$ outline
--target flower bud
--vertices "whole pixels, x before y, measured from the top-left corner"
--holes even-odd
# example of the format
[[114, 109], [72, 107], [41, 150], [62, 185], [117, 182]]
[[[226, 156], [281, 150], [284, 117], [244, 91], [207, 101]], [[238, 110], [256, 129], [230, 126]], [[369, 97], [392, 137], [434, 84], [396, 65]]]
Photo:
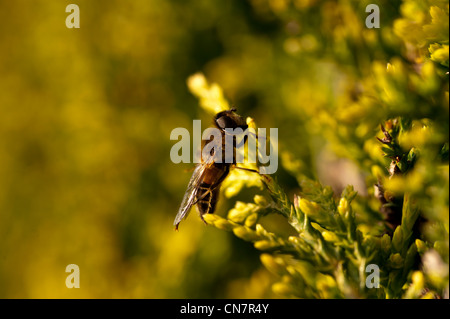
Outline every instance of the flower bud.
[[284, 266], [283, 260], [279, 258], [275, 258], [271, 255], [270, 254], [263, 253], [260, 257], [261, 262], [268, 270], [274, 274], [279, 275], [283, 272]]
[[259, 195], [255, 195], [254, 198], [254, 202], [258, 205], [264, 207], [268, 205], [267, 199], [263, 196]]
[[349, 207], [348, 206], [348, 202], [346, 198], [341, 198], [338, 207], [338, 211], [341, 216], [345, 216], [348, 211]]
[[256, 232], [247, 227], [243, 226], [239, 226], [233, 229], [233, 233], [238, 237], [246, 241], [248, 241], [252, 242], [257, 240], [260, 238], [256, 233]]
[[293, 289], [292, 285], [289, 284], [284, 282], [279, 282], [272, 285], [272, 289], [274, 293], [283, 296], [288, 296], [292, 294], [294, 290]]
[[240, 202], [237, 202], [235, 208], [231, 209], [228, 214], [227, 218], [232, 221], [236, 223], [242, 224], [248, 216], [249, 212], [249, 210], [244, 203]]
[[312, 217], [313, 219], [319, 215], [320, 206], [316, 203], [310, 201], [304, 198], [299, 198], [299, 207], [303, 213], [304, 212], [308, 217]]
[[391, 247], [391, 239], [389, 235], [385, 233], [381, 239], [381, 249], [386, 253], [388, 253], [390, 251]]
[[392, 268], [399, 269], [403, 267], [403, 259], [399, 253], [394, 253], [396, 254], [391, 254], [391, 256], [389, 258], [390, 263]]
[[245, 226], [250, 227], [254, 226], [258, 220], [259, 217], [257, 213], [252, 213], [246, 218], [245, 222]]
[[394, 250], [398, 252], [402, 250], [401, 249], [403, 244], [403, 232], [401, 226], [399, 226], [395, 229], [394, 234], [392, 239], [392, 243]]
[[323, 238], [327, 241], [332, 242], [336, 242], [340, 240], [334, 232], [327, 231], [323, 231], [322, 234]]
[[274, 248], [278, 246], [278, 244], [274, 242], [272, 242], [268, 240], [259, 240], [254, 243], [254, 247], [259, 250], [269, 250]]
[[419, 254], [423, 254], [427, 251], [428, 247], [427, 248], [426, 243], [419, 239], [416, 239], [415, 242], [417, 248], [417, 252], [418, 250]]
[[415, 271], [412, 275], [412, 281], [413, 283], [416, 287], [416, 289], [421, 290], [425, 285], [425, 279], [423, 273], [420, 271]]

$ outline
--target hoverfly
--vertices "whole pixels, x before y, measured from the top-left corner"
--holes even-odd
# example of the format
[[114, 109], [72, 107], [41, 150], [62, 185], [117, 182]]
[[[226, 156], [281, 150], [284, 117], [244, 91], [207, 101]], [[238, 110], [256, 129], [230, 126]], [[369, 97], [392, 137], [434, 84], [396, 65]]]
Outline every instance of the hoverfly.
[[[236, 159], [233, 153], [233, 163], [228, 163], [224, 162], [220, 163], [215, 162], [213, 148], [206, 158], [202, 157], [201, 162], [197, 164], [189, 182], [188, 186], [179, 209], [174, 221], [175, 230], [178, 230], [178, 226], [181, 221], [186, 218], [192, 206], [197, 205], [200, 217], [204, 222], [203, 215], [214, 212], [219, 196], [221, 184], [230, 172], [230, 167], [236, 164]], [[232, 129], [241, 128], [244, 132], [248, 127], [246, 122], [242, 117], [235, 113], [236, 109], [235, 108], [217, 113], [214, 118], [214, 124], [220, 130], [222, 138], [222, 146], [225, 144], [225, 129]], [[222, 147], [223, 157], [224, 159], [224, 154], [225, 147]], [[257, 172], [254, 170], [243, 168], [241, 169]], [[245, 143], [247, 136], [244, 136], [243, 142]], [[205, 141], [206, 143], [212, 141]]]

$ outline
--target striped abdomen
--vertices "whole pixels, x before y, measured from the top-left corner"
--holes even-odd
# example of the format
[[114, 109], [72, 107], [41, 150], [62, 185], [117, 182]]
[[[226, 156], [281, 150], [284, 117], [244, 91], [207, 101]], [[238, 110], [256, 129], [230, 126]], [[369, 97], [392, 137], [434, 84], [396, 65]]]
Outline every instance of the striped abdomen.
[[215, 188], [216, 189], [211, 190], [210, 184], [202, 183], [199, 188], [197, 194], [197, 198], [199, 198], [197, 205], [201, 219], [203, 215], [208, 213], [212, 213], [215, 211], [216, 203], [217, 203], [220, 191], [220, 185]]
[[208, 168], [204, 175], [201, 183], [198, 188], [196, 198], [198, 200], [197, 205], [201, 218], [205, 214], [210, 213], [214, 213], [217, 201], [218, 201], [220, 190], [220, 185], [225, 178], [229, 172], [229, 164], [215, 163], [210, 167]]

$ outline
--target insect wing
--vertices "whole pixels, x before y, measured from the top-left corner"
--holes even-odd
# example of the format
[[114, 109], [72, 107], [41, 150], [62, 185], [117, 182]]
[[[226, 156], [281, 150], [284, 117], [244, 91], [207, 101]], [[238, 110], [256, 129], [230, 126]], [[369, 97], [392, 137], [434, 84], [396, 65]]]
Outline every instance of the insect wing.
[[206, 170], [212, 163], [212, 157], [205, 162], [203, 162], [197, 165], [192, 175], [187, 188], [178, 212], [173, 223], [177, 229], [179, 224], [187, 215], [190, 209], [196, 200], [196, 196], [198, 191], [198, 188], [203, 178], [203, 176]]

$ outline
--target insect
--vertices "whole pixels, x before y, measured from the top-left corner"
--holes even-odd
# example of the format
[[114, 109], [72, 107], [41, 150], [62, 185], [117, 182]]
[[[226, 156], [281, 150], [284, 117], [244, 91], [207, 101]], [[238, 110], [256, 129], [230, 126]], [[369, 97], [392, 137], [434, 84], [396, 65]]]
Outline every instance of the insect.
[[[204, 222], [203, 215], [214, 212], [219, 196], [221, 184], [230, 172], [230, 168], [237, 162], [233, 153], [233, 163], [228, 163], [224, 162], [220, 163], [215, 162], [214, 149], [212, 149], [210, 153], [197, 164], [189, 182], [188, 186], [177, 214], [174, 221], [175, 230], [178, 230], [178, 226], [183, 219], [186, 218], [192, 206], [197, 205], [200, 217]], [[241, 128], [244, 132], [248, 127], [245, 120], [236, 113], [236, 109], [235, 108], [217, 113], [214, 118], [214, 124], [220, 130], [222, 138], [222, 158], [225, 158], [225, 140], [226, 128], [232, 129]], [[244, 136], [244, 144], [248, 136]], [[209, 139], [205, 144], [211, 142]], [[253, 171], [253, 170], [242, 168], [246, 170]]]

